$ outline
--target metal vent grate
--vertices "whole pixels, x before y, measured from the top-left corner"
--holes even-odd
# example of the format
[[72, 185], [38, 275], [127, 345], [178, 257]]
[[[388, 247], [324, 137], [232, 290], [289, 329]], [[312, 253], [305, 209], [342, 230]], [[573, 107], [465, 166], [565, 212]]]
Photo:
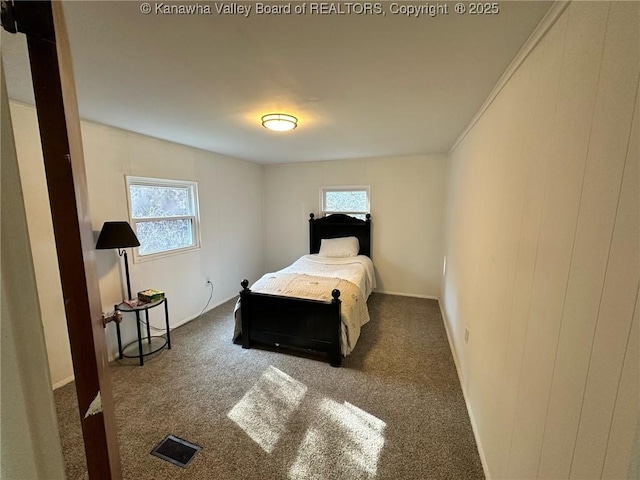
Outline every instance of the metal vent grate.
[[185, 440], [184, 440], [173, 435], [169, 435], [152, 450], [151, 454], [180, 467], [185, 468], [202, 448]]

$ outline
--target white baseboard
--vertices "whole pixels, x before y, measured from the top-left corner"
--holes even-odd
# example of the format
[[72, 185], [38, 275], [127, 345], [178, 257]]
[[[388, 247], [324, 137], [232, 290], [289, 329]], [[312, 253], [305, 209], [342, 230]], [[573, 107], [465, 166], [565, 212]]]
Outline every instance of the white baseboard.
[[171, 331], [195, 319], [213, 309], [225, 303], [238, 296], [238, 293], [233, 295], [220, 301], [210, 306], [204, 311], [200, 315], [200, 313], [187, 317], [177, 323], [173, 324], [170, 328]]
[[438, 297], [434, 296], [425, 295], [409, 293], [405, 293], [388, 291], [378, 290], [374, 290], [374, 293], [379, 293], [383, 294], [400, 296], [411, 297], [427, 299], [438, 300]]
[[472, 409], [469, 402], [464, 381], [464, 376], [462, 372], [457, 353], [452, 340], [452, 336], [449, 330], [449, 323], [441, 302], [439, 302], [440, 309], [445, 329], [446, 334], [452, 354], [454, 362], [459, 379], [470, 421], [477, 446], [485, 477], [487, 480], [491, 480], [489, 469], [482, 444], [478, 431], [477, 423]]
[[55, 390], [71, 382], [75, 379], [74, 375], [72, 375], [64, 379], [53, 384], [52, 389]]

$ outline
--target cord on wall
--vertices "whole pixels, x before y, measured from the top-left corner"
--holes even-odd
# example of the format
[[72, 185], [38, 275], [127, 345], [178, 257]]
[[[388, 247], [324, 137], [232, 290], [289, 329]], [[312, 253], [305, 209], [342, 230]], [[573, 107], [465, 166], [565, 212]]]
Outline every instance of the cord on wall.
[[212, 298], [213, 292], [213, 285], [210, 279], [207, 279], [207, 285], [209, 285], [211, 289], [209, 297], [206, 304], [202, 310], [197, 316], [196, 318], [201, 316], [205, 311], [209, 305]]
[[[211, 301], [213, 293], [213, 285], [210, 279], [207, 279], [206, 284], [211, 287], [210, 288], [210, 293], [209, 297], [205, 306], [199, 314], [195, 317], [193, 318], [197, 318], [202, 315], [209, 305]], [[158, 328], [150, 324], [149, 325], [150, 329], [157, 331], [166, 332], [166, 329], [162, 328]], [[143, 319], [141, 318], [140, 320], [142, 324], [147, 325], [147, 322]]]

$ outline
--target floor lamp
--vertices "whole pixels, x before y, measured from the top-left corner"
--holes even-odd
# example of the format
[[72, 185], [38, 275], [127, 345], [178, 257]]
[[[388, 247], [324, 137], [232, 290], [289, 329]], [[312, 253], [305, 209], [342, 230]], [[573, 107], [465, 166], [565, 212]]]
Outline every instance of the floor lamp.
[[105, 222], [99, 235], [96, 245], [96, 249], [113, 249], [117, 248], [119, 256], [124, 256], [125, 269], [128, 299], [132, 299], [127, 253], [125, 249], [129, 247], [135, 247], [140, 246], [140, 243], [128, 222], [124, 221], [116, 221], [112, 222]]

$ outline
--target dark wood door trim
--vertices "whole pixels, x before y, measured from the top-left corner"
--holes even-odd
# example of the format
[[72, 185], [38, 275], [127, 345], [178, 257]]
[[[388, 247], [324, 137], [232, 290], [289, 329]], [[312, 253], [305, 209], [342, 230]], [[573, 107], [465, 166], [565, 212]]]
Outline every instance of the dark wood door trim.
[[89, 477], [93, 479], [121, 479], [121, 471], [110, 376], [107, 367], [106, 343], [102, 321], [102, 309], [94, 255], [94, 241], [89, 212], [88, 194], [71, 58], [61, 1], [23, 1], [12, 4], [17, 31], [26, 33], [47, 182], [64, 300]]

